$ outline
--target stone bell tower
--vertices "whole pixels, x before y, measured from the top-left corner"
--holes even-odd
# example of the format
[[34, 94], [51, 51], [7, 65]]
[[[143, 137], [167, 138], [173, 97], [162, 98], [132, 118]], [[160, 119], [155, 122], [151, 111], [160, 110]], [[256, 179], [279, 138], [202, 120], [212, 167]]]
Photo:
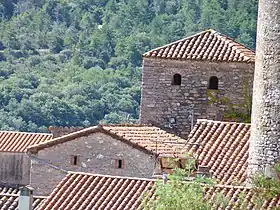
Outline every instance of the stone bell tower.
[[278, 162], [280, 157], [280, 0], [259, 0], [259, 11], [258, 20], [257, 39], [256, 52], [253, 97], [252, 120], [252, 125], [249, 154], [249, 176], [257, 173], [261, 173], [267, 176], [275, 176], [275, 173], [273, 169], [274, 164]]

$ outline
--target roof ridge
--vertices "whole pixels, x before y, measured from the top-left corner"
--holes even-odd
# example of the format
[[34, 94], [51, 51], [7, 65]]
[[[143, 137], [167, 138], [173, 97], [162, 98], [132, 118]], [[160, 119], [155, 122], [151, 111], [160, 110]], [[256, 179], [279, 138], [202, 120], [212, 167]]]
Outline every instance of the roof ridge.
[[157, 127], [152, 125], [153, 124], [99, 124], [99, 126], [100, 126], [104, 127], [102, 126], [115, 127], [126, 127], [124, 126], [131, 127], [154, 127], [158, 128]]
[[71, 174], [69, 175], [73, 174], [86, 175], [95, 176], [102, 177], [113, 178], [126, 179], [135, 180], [150, 181], [155, 181], [158, 179], [147, 178], [135, 177], [121, 176], [117, 176], [105, 174], [97, 174], [85, 172], [78, 172], [72, 171], [68, 171], [68, 174]]
[[39, 132], [41, 133], [32, 132], [18, 131], [12, 131], [4, 130], [0, 130], [0, 132], [1, 132], [5, 133], [3, 132], [8, 133], [17, 133], [28, 134], [43, 135], [54, 135], [51, 133], [45, 133]]
[[[166, 139], [172, 141], [172, 138], [176, 142], [185, 141], [187, 140], [177, 136], [177, 138], [175, 135], [153, 125], [146, 126], [142, 126], [141, 124], [123, 125], [119, 126], [118, 124], [105, 125], [99, 124], [99, 125], [87, 128], [82, 129], [69, 134], [54, 138], [52, 140], [44, 142], [34, 145], [28, 147], [27, 150], [28, 153], [35, 153], [42, 149], [46, 148], [69, 141], [71, 141], [77, 138], [90, 135], [96, 132], [100, 132], [111, 137], [123, 142], [126, 144], [151, 155], [161, 154], [164, 155], [168, 154], [172, 148], [175, 152], [176, 147], [172, 147], [171, 143], [166, 142]], [[156, 150], [152, 147], [146, 146], [146, 147], [141, 143], [143, 135], [145, 137], [145, 141], [151, 145], [158, 143], [163, 146], [167, 148], [167, 153], [165, 150], [162, 152]], [[138, 136], [132, 139], [130, 136], [132, 134], [138, 133], [138, 128], [140, 128], [143, 127], [143, 131], [139, 131], [141, 136]], [[174, 146], [185, 145], [183, 144], [174, 144]], [[123, 127], [125, 129], [119, 129]], [[174, 135], [176, 138], [174, 139]]]
[[[20, 195], [18, 191], [18, 194], [12, 193], [0, 193], [0, 196], [4, 196], [19, 197]], [[35, 198], [45, 199], [49, 197], [47, 196], [45, 196], [33, 195], [34, 199]]]
[[230, 121], [231, 122], [223, 121], [216, 120], [204, 119], [197, 119], [197, 122], [209, 122], [210, 123], [211, 122], [216, 123], [231, 124], [238, 124], [251, 125], [251, 123], [240, 122]]
[[68, 134], [55, 138], [49, 141], [44, 142], [34, 145], [27, 147], [27, 152], [37, 152], [38, 150], [53, 146], [57, 144], [58, 144], [73, 140], [73, 139], [78, 138], [82, 136], [86, 136], [91, 134], [95, 132], [100, 132], [113, 136], [117, 136], [118, 139], [126, 142], [135, 146], [137, 146], [141, 148], [150, 154], [154, 154], [154, 151], [148, 149], [138, 144], [133, 143], [133, 142], [128, 139], [113, 132], [107, 129], [106, 129], [101, 125], [98, 125], [94, 126], [87, 128]]
[[159, 47], [152, 49], [149, 51], [144, 53], [143, 56], [151, 52], [161, 49], [166, 47], [171, 46], [174, 44], [184, 41], [187, 39], [195, 37], [201, 34], [209, 32], [212, 33], [212, 29], [208, 29], [203, 31], [202, 31], [189, 36], [187, 36], [183, 38], [169, 43]]
[[85, 128], [81, 130], [71, 133], [61, 136], [54, 138], [52, 140], [44, 142], [42, 142], [38, 144], [27, 147], [27, 151], [31, 151], [33, 149], [39, 148], [50, 145], [52, 146], [56, 144], [53, 143], [58, 143], [63, 140], [67, 138], [70, 138], [75, 137], [79, 134], [83, 133], [87, 134], [87, 132], [92, 131], [101, 127], [97, 126], [90, 126], [92, 127]]

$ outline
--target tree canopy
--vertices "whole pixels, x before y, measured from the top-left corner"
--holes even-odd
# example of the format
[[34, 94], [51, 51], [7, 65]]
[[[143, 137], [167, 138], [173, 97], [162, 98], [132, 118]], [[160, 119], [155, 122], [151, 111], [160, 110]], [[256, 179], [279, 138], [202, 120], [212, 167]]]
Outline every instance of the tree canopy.
[[149, 50], [206, 29], [212, 28], [233, 38], [251, 48], [255, 48], [257, 0], [252, 0], [0, 0], [0, 129], [11, 130], [34, 131], [45, 131], [49, 125], [68, 126], [87, 126], [96, 124], [100, 122], [109, 123], [132, 122], [138, 119], [141, 88], [141, 74], [142, 54]]

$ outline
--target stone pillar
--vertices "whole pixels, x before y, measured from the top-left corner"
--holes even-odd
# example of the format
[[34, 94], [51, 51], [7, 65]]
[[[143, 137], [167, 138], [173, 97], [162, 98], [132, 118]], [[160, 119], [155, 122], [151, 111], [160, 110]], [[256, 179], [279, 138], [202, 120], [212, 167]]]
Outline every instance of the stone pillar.
[[252, 125], [249, 154], [249, 163], [248, 170], [249, 176], [259, 173], [269, 176], [275, 176], [275, 172], [273, 169], [273, 165], [280, 159], [280, 0], [259, 0], [259, 12], [258, 21], [255, 70], [254, 81], [253, 99], [252, 118]]

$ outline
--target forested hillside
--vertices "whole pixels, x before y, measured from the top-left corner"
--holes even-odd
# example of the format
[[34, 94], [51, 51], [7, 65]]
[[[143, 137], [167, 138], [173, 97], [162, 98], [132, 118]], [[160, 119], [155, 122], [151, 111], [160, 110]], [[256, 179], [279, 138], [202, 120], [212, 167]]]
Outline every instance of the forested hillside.
[[247, 46], [254, 49], [255, 45], [257, 0], [0, 0], [0, 130], [45, 131], [49, 125], [71, 126], [87, 126], [96, 124], [100, 122], [115, 123], [133, 121], [138, 118], [141, 88], [141, 67], [142, 59], [141, 54], [151, 49], [182, 38], [205, 29], [211, 28], [228, 35], [236, 39]]

